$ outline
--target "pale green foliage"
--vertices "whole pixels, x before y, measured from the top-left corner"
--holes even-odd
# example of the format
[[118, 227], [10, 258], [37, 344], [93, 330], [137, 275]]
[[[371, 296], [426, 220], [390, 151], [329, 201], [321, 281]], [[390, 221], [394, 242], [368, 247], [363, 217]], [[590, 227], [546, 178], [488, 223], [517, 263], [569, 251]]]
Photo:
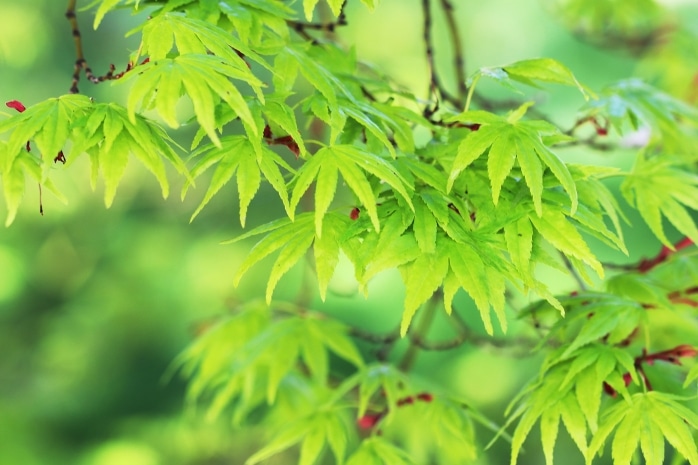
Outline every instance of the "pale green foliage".
[[[545, 57], [476, 70], [456, 98], [426, 102], [360, 62], [355, 50], [327, 38], [310, 42], [303, 20], [316, 32], [326, 15], [343, 22], [343, 0], [213, 0], [96, 0], [95, 27], [116, 7], [150, 14], [138, 29], [141, 45], [131, 58], [131, 69], [115, 82], [129, 88], [125, 103], [95, 102], [85, 96], [67, 95], [40, 102], [0, 122], [0, 174], [9, 224], [15, 219], [28, 178], [60, 197], [52, 181], [59, 152], [64, 151], [68, 166], [85, 153], [90, 157], [93, 185], [102, 178], [107, 206], [112, 204], [130, 158], [136, 157], [168, 195], [167, 163], [185, 180], [182, 195], [192, 195], [195, 180], [210, 180], [191, 220], [232, 181], [237, 187], [240, 223], [244, 228], [265, 183], [270, 184], [286, 214], [226, 242], [255, 241], [233, 279], [236, 286], [250, 269], [276, 254], [267, 273], [265, 301], [245, 302], [202, 334], [175, 363], [190, 380], [188, 398], [192, 405], [206, 404], [208, 418], [229, 414], [237, 425], [264, 422], [272, 436], [245, 464], [254, 465], [293, 446], [300, 449], [299, 465], [319, 464], [324, 456], [348, 465], [413, 464], [409, 445], [418, 439], [425, 454], [446, 465], [472, 462], [482, 450], [473, 425], [498, 430], [470, 404], [417, 378], [402, 365], [364, 350], [357, 338], [392, 346], [401, 335], [413, 348], [426, 343], [412, 321], [437, 310], [455, 321], [462, 301], [474, 309], [486, 333], [506, 332], [513, 315], [534, 323], [538, 348], [547, 355], [538, 376], [512, 401], [506, 427], [515, 425], [510, 439], [514, 465], [531, 431], [539, 423], [545, 462], [551, 465], [561, 423], [590, 465], [613, 432], [610, 455], [614, 465], [630, 464], [638, 448], [647, 465], [663, 464], [665, 441], [692, 465], [698, 465], [695, 437], [698, 418], [688, 405], [698, 377], [698, 367], [687, 368], [676, 392], [653, 391], [642, 364], [679, 363], [695, 349], [683, 344], [674, 352], [657, 350], [653, 313], [670, 312], [688, 336], [698, 341], [695, 319], [698, 267], [696, 248], [672, 254], [667, 224], [698, 243], [695, 213], [698, 208], [697, 142], [698, 110], [639, 80], [624, 80], [596, 93], [579, 82], [564, 64]], [[401, 319], [393, 332], [376, 341], [328, 315], [310, 310], [311, 299], [304, 294], [296, 305], [275, 301], [273, 293], [284, 276], [308, 258], [323, 302], [341, 260], [350, 262], [362, 292], [379, 273], [396, 269], [404, 284]], [[500, 83], [507, 98], [521, 99], [521, 88], [561, 85], [580, 90], [577, 127], [564, 131], [530, 102], [493, 104], [475, 90], [484, 77]], [[622, 230], [628, 220], [617, 198], [623, 196], [666, 247], [657, 263], [644, 262], [632, 269], [605, 270], [598, 244], [628, 255]], [[602, 1], [597, 8], [582, 0], [556, 2], [566, 18], [587, 17], [587, 30], [612, 34], [632, 21], [624, 16], [643, 17], [641, 32], [655, 26], [653, 1]], [[612, 129], [610, 145], [641, 146], [630, 172], [567, 162], [566, 146], [598, 143], [578, 136], [576, 129], [592, 121], [601, 137]], [[175, 130], [182, 122], [195, 128], [189, 155], [154, 118]], [[574, 294], [562, 294], [551, 269], [575, 277], [579, 287]], [[532, 302], [518, 311], [510, 305], [512, 295]], [[646, 129], [649, 140], [634, 143], [626, 138]], [[418, 422], [420, 437], [409, 436], [403, 425]], [[610, 182], [619, 177], [621, 196]], [[378, 0], [361, 0], [371, 10]]]
[[664, 462], [664, 442], [665, 438], [692, 465], [698, 463], [698, 449], [690, 428], [698, 429], [698, 415], [677, 401], [682, 399], [661, 392], [648, 392], [633, 395], [629, 401], [616, 404], [608, 410], [591, 442], [587, 454], [587, 463], [590, 464], [594, 455], [601, 447], [610, 434], [615, 430], [612, 446], [612, 453], [614, 464], [629, 465], [639, 444], [647, 465], [658, 465]]
[[643, 154], [637, 157], [635, 166], [630, 174], [625, 179], [622, 188], [622, 193], [630, 203], [637, 205], [642, 216], [657, 237], [666, 245], [671, 246], [665, 234], [662, 222], [662, 215], [666, 216], [673, 226], [682, 233], [698, 243], [698, 230], [690, 214], [683, 205], [698, 210], [698, 175], [681, 168], [683, 161], [664, 155], [650, 158]]

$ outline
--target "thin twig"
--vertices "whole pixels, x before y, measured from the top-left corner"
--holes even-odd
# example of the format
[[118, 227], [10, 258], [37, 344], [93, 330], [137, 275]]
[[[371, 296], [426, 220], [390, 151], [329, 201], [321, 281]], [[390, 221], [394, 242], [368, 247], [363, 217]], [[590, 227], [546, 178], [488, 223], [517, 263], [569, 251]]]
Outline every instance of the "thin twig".
[[341, 7], [340, 12], [335, 21], [328, 22], [322, 21], [320, 22], [310, 23], [293, 20], [287, 20], [287, 24], [298, 34], [305, 39], [313, 42], [314, 44], [316, 42], [315, 38], [306, 31], [311, 30], [321, 31], [326, 34], [330, 34], [334, 33], [337, 27], [345, 26], [348, 24], [345, 12], [346, 0]]
[[388, 333], [382, 334], [373, 333], [362, 329], [352, 327], [350, 330], [350, 335], [368, 342], [376, 344], [390, 344], [396, 341], [399, 337], [399, 329], [392, 331]]
[[[422, 0], [423, 20], [423, 38], [425, 45], [425, 53], [429, 75], [429, 85], [427, 101], [433, 96], [436, 100], [433, 107], [426, 106], [423, 113], [426, 118], [430, 118], [439, 108], [439, 98], [447, 102], [458, 109], [462, 109], [464, 105], [463, 100], [451, 94], [443, 85], [436, 69], [434, 51], [434, 45], [432, 39], [432, 35], [433, 19], [431, 11], [431, 0]], [[454, 43], [454, 48], [461, 45], [459, 41], [458, 45]]]
[[432, 109], [427, 105], [424, 110], [424, 116], [428, 117], [435, 113], [439, 105], [437, 93], [439, 88], [438, 79], [435, 68], [433, 45], [431, 38], [432, 17], [431, 12], [431, 4], [430, 0], [422, 0], [423, 20], [423, 38], [425, 45], [425, 50], [429, 79], [427, 97], [428, 101], [432, 95], [437, 99]]
[[94, 83], [100, 82], [99, 78], [95, 77], [85, 58], [82, 46], [82, 41], [76, 14], [76, 0], [69, 0], [65, 15], [71, 25], [72, 33], [76, 50], [76, 60], [74, 66], [74, 71], [72, 77], [72, 82], [69, 91], [71, 94], [75, 94], [79, 93], [78, 84], [80, 77], [81, 70], [84, 70], [87, 79]]
[[521, 356], [530, 355], [533, 348], [537, 345], [537, 341], [533, 339], [524, 337], [506, 338], [500, 338], [482, 334], [475, 333], [459, 313], [454, 310], [449, 320], [456, 328], [459, 333], [459, 337], [463, 342], [478, 347], [488, 346], [500, 349], [518, 349], [517, 354]]
[[465, 61], [459, 28], [455, 17], [453, 5], [450, 0], [441, 0], [441, 4], [445, 14], [447, 26], [449, 31], [451, 44], [453, 48], [453, 63], [457, 87], [457, 96], [459, 101], [464, 102], [467, 96], [466, 73]]
[[587, 291], [586, 283], [582, 279], [578, 272], [574, 267], [569, 259], [564, 253], [560, 252], [560, 255], [566, 268], [567, 268], [571, 276], [574, 278], [578, 285], [580, 291]]

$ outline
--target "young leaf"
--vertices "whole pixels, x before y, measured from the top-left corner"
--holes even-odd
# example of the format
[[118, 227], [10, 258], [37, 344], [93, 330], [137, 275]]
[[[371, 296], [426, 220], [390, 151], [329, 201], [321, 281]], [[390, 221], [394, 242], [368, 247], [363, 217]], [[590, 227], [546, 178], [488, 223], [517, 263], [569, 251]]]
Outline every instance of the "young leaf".
[[644, 155], [640, 154], [632, 171], [626, 178], [621, 186], [621, 192], [629, 203], [637, 208], [643, 218], [657, 238], [668, 247], [674, 247], [665, 235], [662, 223], [662, 215], [666, 216], [671, 223], [683, 234], [691, 238], [694, 242], [698, 242], [698, 229], [684, 205], [698, 211], [698, 176], [682, 169], [677, 161], [670, 158], [657, 156], [649, 159]]
[[188, 178], [188, 173], [183, 163], [172, 147], [175, 143], [159, 126], [141, 115], [135, 115], [131, 120], [125, 108], [113, 103], [107, 104], [96, 104], [80, 119], [73, 123], [73, 153], [77, 154], [83, 151], [89, 152], [94, 174], [101, 170], [105, 183], [105, 204], [110, 206], [130, 155], [134, 155], [154, 175], [160, 184], [164, 198], [169, 194], [169, 185], [165, 171], [164, 158], [172, 163], [180, 173], [184, 173]]
[[14, 159], [31, 139], [35, 141], [45, 166], [50, 166], [56, 156], [64, 147], [70, 135], [70, 129], [74, 122], [86, 113], [93, 105], [87, 96], [71, 94], [49, 99], [26, 108], [23, 112], [14, 115], [0, 123], [0, 133], [13, 130], [7, 142], [5, 165], [4, 169], [9, 169]]
[[574, 215], [578, 202], [576, 186], [567, 166], [543, 143], [542, 136], [559, 133], [556, 127], [540, 121], [510, 121], [487, 112], [475, 111], [461, 114], [449, 120], [470, 124], [480, 124], [479, 129], [468, 134], [461, 142], [448, 179], [447, 188], [449, 192], [459, 175], [484, 153], [488, 152], [488, 176], [491, 182], [492, 200], [496, 206], [499, 200], [502, 185], [517, 161], [529, 189], [538, 216], [542, 214], [543, 165], [547, 166], [571, 198], [571, 211]]
[[259, 99], [263, 101], [263, 96], [261, 92], [262, 82], [253, 75], [245, 63], [231, 62], [212, 55], [200, 54], [189, 54], [157, 60], [152, 60], [138, 67], [139, 71], [126, 73], [118, 82], [135, 81], [130, 91], [127, 108], [133, 122], [137, 108], [148, 108], [153, 100], [158, 113], [173, 127], [178, 126], [174, 106], [184, 93], [192, 100], [197, 121], [216, 145], [220, 144], [216, 129], [215, 106], [222, 99], [240, 117], [250, 138], [256, 138], [260, 136], [257, 124], [242, 94], [230, 79], [242, 80], [252, 88]]
[[506, 330], [506, 319], [502, 318], [503, 302], [499, 295], [504, 293], [504, 285], [503, 280], [496, 279], [490, 280], [491, 275], [486, 270], [487, 266], [477, 251], [468, 245], [445, 241], [437, 245], [437, 249], [441, 248], [448, 250], [449, 265], [458, 283], [473, 299], [479, 311], [487, 333], [491, 335], [494, 331], [490, 316], [490, 307], [492, 306], [500, 318], [499, 322], [503, 330]]
[[397, 465], [413, 465], [414, 463], [406, 452], [389, 442], [381, 436], [371, 436], [363, 441], [357, 450], [347, 460], [346, 465], [382, 465], [386, 464]]
[[339, 261], [340, 243], [340, 239], [348, 227], [351, 220], [347, 217], [336, 215], [329, 215], [324, 218], [322, 226], [322, 235], [318, 235], [313, 244], [316, 271], [318, 280], [318, 284], [321, 300], [325, 300], [327, 288], [330, 280]]
[[[217, 165], [206, 193], [200, 204], [192, 215], [192, 221], [217, 192], [236, 174], [240, 206], [240, 222], [244, 228], [248, 206], [260, 187], [262, 176], [268, 181], [278, 194], [287, 212], [291, 214], [285, 182], [280, 166], [289, 172], [294, 171], [279, 156], [267, 147], [262, 147], [261, 156], [258, 156], [257, 150], [246, 136], [227, 136], [221, 140], [221, 147], [208, 145], [194, 152], [191, 157], [199, 157], [197, 163], [192, 169], [192, 177], [196, 178], [213, 165]], [[183, 187], [183, 197], [189, 186], [188, 184]]]
[[683, 102], [637, 79], [630, 79], [619, 82], [604, 89], [599, 99], [593, 100], [587, 105], [589, 116], [601, 115], [609, 120], [616, 130], [623, 133], [626, 126], [630, 125], [633, 130], [637, 130], [642, 126], [649, 126], [653, 139], [661, 139], [665, 150], [686, 149], [691, 147], [691, 137], [683, 125], [698, 127], [698, 110]]
[[327, 286], [337, 264], [339, 250], [345, 246], [342, 232], [346, 230], [348, 224], [347, 217], [333, 212], [326, 215], [328, 225], [323, 224], [324, 231], [329, 233], [327, 237], [318, 237], [315, 229], [313, 213], [309, 212], [300, 215], [293, 221], [287, 218], [277, 220], [254, 229], [226, 243], [236, 242], [252, 236], [266, 234], [253, 248], [250, 253], [243, 262], [234, 278], [234, 285], [237, 286], [242, 276], [255, 264], [279, 249], [280, 253], [270, 272], [267, 287], [267, 300], [270, 301], [272, 293], [279, 279], [304, 256], [305, 252], [314, 244], [315, 261], [318, 271], [318, 277], [321, 294], [325, 295]]
[[303, 194], [307, 191], [313, 179], [317, 178], [315, 222], [318, 235], [322, 234], [321, 221], [334, 197], [337, 181], [337, 169], [341, 174], [343, 179], [365, 208], [375, 229], [380, 231], [375, 195], [364, 171], [371, 173], [387, 184], [411, 205], [411, 197], [408, 193], [406, 183], [397, 172], [388, 162], [377, 156], [352, 146], [342, 145], [336, 145], [322, 148], [308, 161], [299, 169], [290, 204], [292, 211], [296, 208]]
[[580, 260], [590, 266], [602, 278], [604, 274], [603, 267], [596, 257], [591, 251], [579, 232], [561, 211], [546, 208], [541, 215], [529, 215], [529, 218], [536, 229], [551, 245], [565, 254]]
[[25, 189], [25, 174], [18, 159], [14, 159], [16, 160], [10, 164], [9, 169], [5, 169], [0, 173], [3, 186], [4, 197], [7, 208], [7, 215], [5, 225], [10, 226], [14, 220]]
[[698, 449], [691, 433], [691, 429], [698, 429], [698, 415], [678, 402], [670, 395], [654, 391], [634, 394], [631, 402], [622, 401], [611, 407], [604, 416], [598, 430], [592, 439], [586, 458], [587, 464], [590, 465], [594, 456], [602, 447], [607, 437], [615, 430], [612, 446], [614, 465], [629, 465], [639, 443], [646, 462], [652, 465], [663, 463], [663, 457], [657, 453], [663, 449], [663, 443], [660, 447], [659, 431], [678, 452], [686, 458], [691, 465], [698, 464]]
[[512, 85], [511, 80], [520, 82], [529, 86], [538, 87], [537, 82], [542, 82], [560, 84], [575, 87], [581, 92], [585, 99], [588, 99], [591, 94], [590, 90], [580, 84], [569, 69], [561, 63], [553, 59], [547, 58], [539, 58], [519, 61], [506, 66], [482, 68], [475, 73], [468, 81], [472, 84], [482, 76], [488, 77], [511, 89], [516, 91], [516, 88]]

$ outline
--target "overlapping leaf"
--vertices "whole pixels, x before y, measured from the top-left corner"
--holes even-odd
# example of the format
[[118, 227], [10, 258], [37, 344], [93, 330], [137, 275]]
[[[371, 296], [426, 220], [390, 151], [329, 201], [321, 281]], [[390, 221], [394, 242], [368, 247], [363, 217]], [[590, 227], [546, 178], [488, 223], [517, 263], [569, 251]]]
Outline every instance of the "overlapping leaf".
[[367, 102], [360, 100], [349, 100], [345, 98], [338, 99], [340, 120], [345, 122], [346, 126], [338, 127], [336, 120], [330, 117], [324, 121], [332, 126], [333, 132], [342, 131], [340, 140], [345, 143], [353, 143], [357, 140], [366, 140], [370, 150], [379, 152], [387, 149], [394, 159], [397, 155], [395, 146], [405, 152], [410, 153], [414, 152], [415, 148], [412, 125], [420, 125], [427, 128], [429, 123], [421, 116], [406, 108], [375, 102]]
[[601, 420], [598, 431], [594, 434], [586, 454], [586, 464], [590, 465], [596, 453], [601, 450], [609, 435], [615, 431], [611, 447], [611, 453], [614, 465], [630, 465], [639, 446], [646, 463], [650, 465], [660, 465], [664, 463], [664, 443], [665, 439], [692, 465], [698, 464], [698, 450], [694, 438], [695, 430], [698, 430], [698, 415], [681, 403], [678, 397], [655, 391], [633, 394], [631, 401], [619, 402], [608, 410]]
[[320, 457], [327, 443], [338, 463], [343, 463], [347, 446], [347, 438], [351, 432], [340, 410], [335, 408], [319, 410], [282, 426], [275, 436], [260, 450], [245, 461], [245, 465], [253, 465], [261, 462], [296, 444], [300, 444], [300, 452], [299, 465], [314, 465]]
[[337, 321], [308, 315], [301, 317], [295, 315], [271, 321], [269, 310], [263, 302], [255, 301], [248, 304], [239, 312], [210, 329], [180, 356], [178, 362], [192, 379], [189, 391], [190, 400], [195, 401], [207, 394], [210, 401], [207, 417], [216, 419], [226, 407], [232, 406], [233, 419], [238, 422], [245, 418], [253, 408], [265, 403], [273, 404], [287, 377], [301, 374], [295, 369], [301, 359], [307, 370], [303, 377], [322, 389], [326, 385], [329, 369], [329, 352], [333, 353], [359, 368], [363, 367], [363, 359], [347, 333], [347, 328]]
[[[192, 169], [192, 177], [196, 178], [211, 167], [216, 165], [209, 187], [202, 201], [193, 214], [192, 219], [196, 216], [219, 190], [236, 174], [240, 209], [240, 223], [244, 227], [249, 204], [256, 194], [264, 177], [277, 192], [281, 199], [287, 212], [291, 215], [285, 180], [280, 168], [284, 168], [288, 172], [293, 172], [292, 168], [275, 153], [266, 147], [261, 146], [261, 156], [258, 155], [257, 150], [246, 136], [227, 136], [222, 139], [220, 148], [210, 145], [193, 152], [192, 157], [198, 157], [198, 161]], [[185, 185], [183, 192], [184, 196], [189, 185]]]
[[391, 364], [374, 363], [365, 366], [356, 373], [345, 380], [336, 388], [335, 397], [344, 395], [349, 392], [358, 388], [358, 396], [357, 417], [361, 418], [369, 411], [381, 411], [385, 408], [387, 413], [383, 421], [389, 422], [392, 418], [400, 399], [417, 392], [412, 379]]
[[666, 216], [670, 223], [683, 234], [698, 244], [698, 229], [686, 207], [698, 211], [698, 176], [689, 169], [682, 167], [680, 163], [670, 157], [658, 157], [648, 158], [642, 154], [637, 157], [636, 163], [632, 171], [626, 178], [621, 186], [622, 193], [628, 202], [635, 206], [644, 220], [658, 239], [668, 247], [673, 247], [665, 234], [661, 216]]
[[387, 464], [396, 465], [415, 465], [409, 455], [404, 450], [399, 448], [380, 436], [371, 436], [363, 441], [357, 450], [347, 460], [346, 465], [383, 465]]
[[234, 279], [234, 285], [238, 284], [242, 276], [254, 265], [275, 251], [281, 250], [271, 270], [268, 281], [266, 293], [267, 301], [271, 301], [273, 291], [280, 278], [292, 268], [297, 262], [301, 260], [310, 246], [314, 245], [315, 260], [321, 296], [324, 298], [329, 281], [338, 262], [340, 249], [343, 247], [342, 238], [351, 220], [347, 216], [335, 213], [329, 213], [325, 216], [322, 226], [322, 234], [318, 234], [315, 226], [313, 213], [303, 213], [292, 221], [288, 219], [277, 220], [256, 228], [228, 242], [236, 242], [252, 236], [266, 234], [253, 248], [250, 253], [240, 267]]
[[0, 182], [2, 185], [5, 202], [7, 209], [6, 226], [11, 225], [15, 218], [25, 190], [25, 179], [28, 175], [32, 178], [41, 186], [51, 192], [61, 200], [65, 202], [65, 198], [57, 189], [50, 178], [46, 177], [44, 173], [44, 169], [40, 160], [27, 152], [22, 152], [11, 161], [7, 161], [8, 157], [7, 144], [5, 141], [0, 141]]
[[[188, 389], [188, 396], [191, 401], [197, 401], [206, 391], [219, 388], [229, 378], [232, 359], [240, 350], [270, 324], [270, 315], [268, 307], [261, 301], [251, 301], [229, 317], [218, 322], [195, 340], [184, 352], [177, 357], [175, 364], [181, 366], [184, 374], [191, 378]], [[235, 389], [227, 388], [224, 394], [218, 394], [225, 398], [225, 402], [214, 400], [211, 409], [211, 416], [215, 416], [235, 395], [241, 394], [243, 399], [242, 405], [248, 403], [252, 395], [251, 390], [255, 383], [238, 383]]]
[[529, 189], [538, 216], [542, 215], [543, 174], [546, 166], [560, 183], [571, 199], [571, 210], [573, 215], [577, 207], [578, 197], [575, 182], [568, 168], [551, 150], [543, 141], [543, 136], [560, 134], [557, 128], [545, 121], [520, 121], [527, 104], [506, 118], [482, 111], [467, 111], [451, 119], [468, 124], [480, 124], [479, 129], [470, 133], [460, 144], [456, 158], [451, 169], [448, 181], [448, 190], [451, 190], [457, 177], [485, 153], [487, 153], [487, 171], [491, 184], [492, 200], [497, 206], [502, 186], [516, 164], [520, 170]]
[[153, 122], [140, 115], [129, 116], [126, 109], [114, 103], [93, 105], [89, 112], [73, 124], [73, 153], [87, 152], [90, 156], [92, 168], [92, 181], [93, 186], [100, 172], [105, 183], [105, 204], [110, 206], [129, 159], [129, 155], [133, 155], [150, 171], [155, 175], [161, 187], [163, 196], [168, 196], [169, 188], [163, 159], [168, 160], [182, 173], [188, 176], [186, 168], [172, 147], [175, 143], [163, 130]]
[[[502, 328], [506, 329], [506, 320], [504, 316], [504, 284], [506, 279], [514, 279], [515, 273], [504, 257], [498, 244], [486, 233], [481, 234], [471, 229], [461, 215], [449, 206], [449, 197], [434, 190], [425, 189], [413, 197], [414, 212], [400, 206], [394, 201], [384, 202], [377, 211], [382, 224], [380, 231], [368, 228], [367, 220], [361, 218], [344, 234], [345, 250], [355, 266], [357, 279], [364, 288], [369, 280], [379, 272], [396, 267], [400, 270], [406, 289], [406, 293], [400, 333], [405, 334], [415, 313], [433, 294], [437, 289], [443, 285], [446, 309], [450, 312], [453, 297], [461, 287], [473, 298], [480, 312], [487, 331], [493, 333], [489, 309], [494, 309]], [[355, 251], [348, 239], [356, 235], [362, 238]]]
[[75, 121], [91, 109], [93, 105], [88, 97], [80, 95], [64, 95], [56, 98], [51, 98], [29, 107], [23, 112], [14, 115], [0, 123], [0, 134], [12, 130], [6, 146], [5, 169], [9, 169], [13, 161], [20, 153], [28, 141], [35, 143], [41, 155], [44, 167], [51, 166], [55, 157], [64, 147], [70, 136], [70, 130]]
[[577, 229], [563, 212], [550, 208], [544, 208], [542, 215], [530, 214], [529, 219], [535, 228], [547, 242], [567, 256], [589, 265], [602, 278], [604, 274], [603, 267], [596, 256], [590, 249], [580, 233]]
[[145, 3], [148, 1], [136, 0], [95, 0], [82, 8], [87, 9], [91, 8], [99, 4], [99, 6], [96, 11], [93, 23], [94, 29], [97, 29], [101, 23], [105, 15], [109, 12], [117, 8], [121, 4], [125, 6], [132, 5], [137, 9], [140, 2]]
[[629, 336], [637, 328], [647, 324], [647, 313], [641, 304], [631, 300], [609, 294], [595, 293], [588, 294], [584, 293], [566, 301], [567, 316], [554, 325], [547, 337], [557, 337], [563, 340], [567, 341], [564, 352], [560, 354], [560, 358], [566, 358], [579, 348], [602, 339], [611, 344], [619, 343]]
[[356, 196], [365, 209], [375, 229], [380, 230], [376, 204], [376, 196], [366, 174], [369, 173], [388, 185], [412, 207], [408, 189], [411, 189], [392, 166], [382, 158], [352, 145], [335, 145], [322, 148], [299, 169], [291, 197], [291, 209], [295, 210], [301, 198], [315, 178], [315, 223], [317, 234], [321, 236], [322, 221], [336, 193], [338, 178], [340, 172], [344, 181]]
[[323, 319], [310, 317], [290, 317], [275, 321], [232, 355], [232, 367], [239, 376], [246, 376], [248, 366], [267, 373], [266, 396], [269, 405], [274, 402], [278, 388], [283, 379], [296, 365], [299, 359], [303, 360], [314, 380], [323, 386], [326, 382], [329, 369], [329, 350], [359, 368], [363, 367], [363, 360], [355, 345], [348, 336], [346, 327], [338, 322], [330, 319]]
[[250, 72], [245, 63], [232, 63], [211, 55], [199, 54], [188, 54], [175, 57], [151, 61], [126, 74], [119, 82], [135, 81], [129, 93], [128, 104], [129, 115], [134, 119], [137, 108], [147, 108], [152, 105], [170, 126], [177, 127], [176, 104], [183, 95], [187, 95], [192, 101], [197, 121], [216, 145], [220, 143], [216, 130], [215, 107], [221, 100], [228, 104], [242, 120], [250, 138], [260, 138], [259, 130], [246, 101], [239, 89], [232, 83], [231, 79], [241, 80], [252, 87], [258, 98], [263, 101], [261, 90], [262, 83]]
[[234, 30], [244, 44], [260, 44], [266, 28], [285, 38], [288, 33], [287, 20], [292, 18], [294, 13], [292, 9], [280, 0], [271, 1], [267, 0], [238, 0], [236, 1], [216, 2], [216, 6], [220, 11], [232, 24]]
[[[291, 43], [283, 48], [275, 57], [274, 66], [274, 87], [277, 93], [282, 95], [290, 92], [296, 81], [299, 72], [311, 86], [317, 90], [325, 99], [329, 112], [326, 117], [320, 119], [331, 121], [331, 126], [333, 133], [332, 139], [336, 138], [344, 125], [344, 119], [339, 113], [338, 98], [354, 99], [352, 92], [348, 86], [325, 61], [329, 59], [322, 55], [316, 56], [312, 55], [308, 44]], [[345, 59], [350, 58], [348, 54], [343, 54]], [[338, 52], [334, 52], [331, 57], [337, 56]]]
[[681, 126], [698, 127], [698, 109], [687, 104], [637, 79], [629, 79], [610, 86], [602, 92], [600, 98], [592, 101], [588, 105], [590, 115], [601, 115], [607, 118], [616, 129], [621, 133], [625, 132], [628, 123], [634, 131], [643, 126], [649, 126], [653, 139], [661, 141], [665, 149], [690, 149], [691, 142], [686, 140], [687, 135]]
[[149, 57], [153, 62], [169, 57], [172, 50], [176, 45], [178, 55], [193, 54], [199, 55], [211, 54], [226, 61], [229, 65], [240, 69], [244, 68], [250, 72], [245, 61], [240, 54], [263, 66], [268, 66], [263, 59], [234, 36], [206, 21], [197, 19], [178, 13], [163, 13], [152, 18], [142, 25], [142, 42], [138, 53]]
[[588, 452], [587, 430], [596, 431], [598, 414], [601, 404], [601, 398], [604, 382], [626, 395], [625, 382], [622, 377], [627, 371], [637, 383], [632, 357], [623, 351], [603, 345], [591, 345], [577, 351], [573, 359], [560, 363], [556, 362], [564, 348], [553, 354], [549, 359], [554, 364], [552, 368], [545, 368], [540, 379], [530, 384], [510, 406], [509, 410], [518, 404], [517, 408], [509, 417], [507, 425], [518, 419], [518, 423], [513, 435], [511, 464], [515, 465], [525, 439], [529, 434], [536, 422], [540, 422], [541, 438], [547, 465], [554, 464], [553, 451], [557, 438], [560, 419], [581, 452], [586, 456]]

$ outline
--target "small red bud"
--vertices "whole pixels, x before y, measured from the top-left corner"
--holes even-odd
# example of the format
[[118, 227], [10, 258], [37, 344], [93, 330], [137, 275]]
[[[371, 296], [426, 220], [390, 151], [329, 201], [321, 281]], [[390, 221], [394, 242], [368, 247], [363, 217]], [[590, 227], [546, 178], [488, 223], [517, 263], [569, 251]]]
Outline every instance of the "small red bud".
[[357, 425], [362, 429], [368, 429], [372, 428], [377, 424], [381, 417], [381, 414], [365, 414], [357, 420]]
[[356, 220], [358, 219], [360, 215], [360, 211], [359, 208], [355, 207], [351, 210], [350, 215], [350, 219], [352, 220]]
[[417, 395], [417, 399], [418, 399], [425, 402], [432, 402], [433, 400], [433, 396], [431, 393], [425, 392]]
[[16, 100], [11, 100], [13, 101], [6, 102], [6, 106], [14, 109], [21, 113], [25, 111], [26, 107], [20, 102]]
[[598, 127], [596, 130], [597, 135], [601, 136], [605, 136], [608, 134], [608, 130], [607, 129], [602, 127]]

